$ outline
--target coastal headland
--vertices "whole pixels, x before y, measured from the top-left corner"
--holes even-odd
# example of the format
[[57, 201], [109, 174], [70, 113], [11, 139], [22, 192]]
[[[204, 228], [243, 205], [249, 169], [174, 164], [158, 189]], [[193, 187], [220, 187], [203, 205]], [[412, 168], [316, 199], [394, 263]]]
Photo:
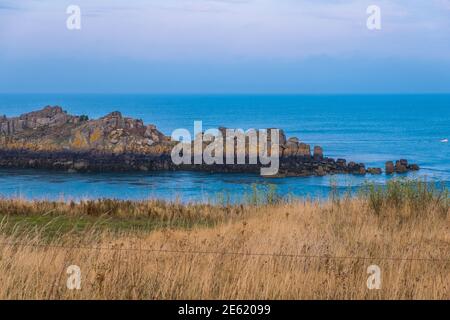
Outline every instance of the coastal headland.
[[[164, 134], [151, 124], [146, 125], [142, 120], [123, 116], [119, 111], [112, 112], [98, 119], [90, 119], [85, 115], [69, 115], [61, 106], [47, 106], [40, 110], [23, 114], [17, 117], [0, 116], [0, 168], [28, 168], [54, 170], [64, 170], [69, 172], [148, 171], [174, 171], [179, 170], [217, 172], [235, 172], [258, 173], [264, 165], [258, 161], [254, 164], [223, 163], [208, 164], [204, 163], [198, 164], [188, 163], [176, 164], [172, 161], [171, 152], [179, 142]], [[382, 168], [366, 168], [365, 163], [358, 163], [344, 159], [335, 159], [325, 156], [321, 146], [312, 147], [296, 137], [287, 137], [280, 128], [279, 133], [279, 170], [277, 176], [323, 176], [329, 174], [382, 174]], [[395, 161], [386, 161], [385, 174], [402, 173], [412, 170], [419, 170], [419, 165], [409, 163], [405, 158]], [[250, 149], [248, 140], [246, 141], [245, 158], [249, 158]], [[208, 142], [202, 142], [203, 149], [208, 146]], [[225, 132], [226, 128], [218, 128], [219, 131]], [[186, 143], [194, 145], [194, 141]]]

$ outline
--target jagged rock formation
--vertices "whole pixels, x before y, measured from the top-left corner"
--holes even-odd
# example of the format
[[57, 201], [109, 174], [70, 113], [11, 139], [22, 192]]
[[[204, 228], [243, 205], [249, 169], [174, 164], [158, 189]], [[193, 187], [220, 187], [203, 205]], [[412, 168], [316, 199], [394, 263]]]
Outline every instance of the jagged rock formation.
[[80, 117], [73, 116], [69, 115], [58, 106], [54, 107], [47, 106], [44, 109], [24, 114], [18, 117], [8, 118], [6, 116], [0, 117], [0, 133], [4, 135], [12, 135], [20, 133], [28, 129], [37, 129], [47, 127], [57, 127], [66, 124], [75, 124], [80, 122]]
[[18, 117], [8, 118], [4, 116], [0, 118], [0, 146], [4, 149], [24, 149], [34, 151], [58, 151], [62, 150], [81, 151], [90, 151], [119, 153], [128, 152], [144, 153], [161, 152], [161, 147], [168, 144], [169, 139], [156, 129], [154, 125], [145, 126], [141, 120], [124, 117], [120, 112], [113, 112], [97, 120], [87, 120], [87, 117], [70, 115], [58, 106], [53, 107], [48, 106], [41, 110], [24, 114]]
[[70, 149], [92, 150], [109, 151], [115, 153], [131, 152], [144, 153], [158, 152], [156, 146], [167, 144], [170, 140], [155, 128], [154, 124], [145, 126], [141, 120], [123, 117], [120, 112], [113, 112], [97, 120], [89, 121], [79, 126], [72, 132], [72, 136], [68, 140]]
[[[259, 172], [261, 164], [224, 164], [187, 164], [175, 165], [171, 158], [171, 151], [178, 142], [172, 141], [153, 125], [145, 125], [142, 120], [125, 117], [119, 112], [113, 112], [99, 119], [90, 120], [85, 116], [70, 115], [59, 106], [47, 106], [41, 110], [24, 114], [18, 117], [8, 118], [6, 116], [0, 117], [0, 167], [36, 168], [66, 170], [70, 172], [96, 171], [163, 170], [187, 170], [215, 172]], [[319, 146], [315, 146], [311, 155], [311, 146], [294, 137], [287, 138], [281, 129], [278, 143], [280, 158], [279, 175], [292, 176], [322, 175], [341, 173], [364, 174], [381, 174], [381, 168], [366, 168], [363, 163], [348, 162], [344, 159], [335, 160], [324, 156], [323, 149]], [[386, 164], [386, 173], [418, 169], [417, 165], [409, 165], [403, 160], [399, 160], [396, 165]], [[250, 150], [247, 145], [246, 157], [249, 158]], [[202, 142], [202, 148], [207, 147], [209, 143]], [[268, 129], [268, 138], [270, 144], [270, 129]], [[219, 128], [225, 134], [226, 128]], [[189, 143], [190, 148], [194, 143]]]
[[299, 141], [299, 139], [295, 137], [291, 137], [285, 142], [282, 153], [285, 156], [310, 156], [311, 154], [310, 146], [306, 144]]

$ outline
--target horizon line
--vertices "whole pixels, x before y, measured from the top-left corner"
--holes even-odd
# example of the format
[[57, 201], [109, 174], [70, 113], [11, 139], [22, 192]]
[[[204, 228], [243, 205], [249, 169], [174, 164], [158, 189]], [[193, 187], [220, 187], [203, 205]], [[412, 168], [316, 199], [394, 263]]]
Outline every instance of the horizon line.
[[328, 96], [332, 95], [336, 96], [339, 95], [343, 96], [356, 95], [426, 95], [450, 95], [450, 91], [448, 92], [315, 92], [317, 93], [311, 92], [0, 92], [0, 95], [175, 95], [218, 95], [216, 96], [225, 95], [246, 95], [289, 96], [287, 95], [296, 96]]

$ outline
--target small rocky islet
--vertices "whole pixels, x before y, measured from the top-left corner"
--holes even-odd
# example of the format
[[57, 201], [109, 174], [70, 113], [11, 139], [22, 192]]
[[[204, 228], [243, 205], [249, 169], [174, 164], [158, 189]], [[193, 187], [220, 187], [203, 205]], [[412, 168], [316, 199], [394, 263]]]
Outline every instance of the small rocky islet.
[[[113, 112], [101, 118], [91, 120], [85, 115], [70, 115], [59, 106], [47, 106], [40, 110], [9, 118], [5, 116], [0, 117], [0, 168], [28, 168], [54, 170], [65, 170], [69, 172], [166, 171], [185, 170], [192, 171], [258, 173], [263, 165], [259, 162], [255, 164], [174, 164], [171, 157], [171, 151], [178, 141], [173, 141], [157, 129], [155, 125], [145, 125], [142, 120], [123, 116], [120, 112]], [[279, 135], [280, 158], [278, 176], [323, 176], [329, 174], [369, 174], [378, 175], [384, 171], [380, 168], [368, 168], [362, 163], [325, 157], [322, 149], [319, 145], [312, 148], [295, 137], [287, 138], [281, 129]], [[419, 170], [419, 165], [409, 163], [405, 158], [395, 161], [386, 161], [385, 174], [402, 173]], [[218, 130], [224, 131], [225, 127]], [[208, 145], [203, 142], [203, 147]]]

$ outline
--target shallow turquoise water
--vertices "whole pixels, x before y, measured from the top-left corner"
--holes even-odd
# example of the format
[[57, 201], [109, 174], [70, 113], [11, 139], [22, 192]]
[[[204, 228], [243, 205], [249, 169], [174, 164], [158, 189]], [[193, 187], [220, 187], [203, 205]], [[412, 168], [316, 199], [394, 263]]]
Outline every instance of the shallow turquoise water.
[[[326, 156], [341, 157], [374, 166], [382, 167], [385, 161], [406, 158], [424, 168], [417, 175], [427, 176], [429, 180], [450, 181], [450, 145], [440, 140], [450, 137], [450, 95], [342, 95], [306, 96], [243, 95], [91, 95], [32, 94], [28, 95], [0, 95], [0, 114], [11, 116], [34, 110], [46, 105], [61, 105], [72, 114], [86, 114], [93, 118], [101, 116], [114, 110], [120, 110], [124, 115], [141, 118], [147, 123], [153, 123], [168, 136], [175, 128], [188, 128], [192, 133], [194, 120], [202, 120], [205, 129], [223, 126], [242, 129], [276, 127], [283, 128], [288, 136], [296, 136], [306, 143], [322, 145]], [[58, 198], [107, 197], [141, 199], [151, 197], [205, 201], [220, 198], [225, 194], [232, 199], [243, 199], [243, 194], [250, 191], [252, 183], [276, 184], [278, 192], [300, 196], [323, 197], [329, 193], [331, 181], [339, 186], [342, 191], [351, 188], [355, 189], [367, 180], [385, 184], [387, 177], [383, 175], [362, 177], [348, 176], [264, 179], [254, 175], [233, 175], [181, 172], [171, 173], [94, 174], [77, 174], [24, 170], [0, 170], [0, 196], [22, 196], [28, 198]]]

